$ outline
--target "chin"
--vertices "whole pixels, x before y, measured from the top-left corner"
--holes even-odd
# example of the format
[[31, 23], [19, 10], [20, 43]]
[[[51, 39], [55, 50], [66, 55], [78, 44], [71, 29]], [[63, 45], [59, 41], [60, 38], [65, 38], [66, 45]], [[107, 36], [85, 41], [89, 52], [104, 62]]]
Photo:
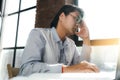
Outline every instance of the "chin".
[[70, 36], [71, 35], [75, 35], [75, 31], [73, 30], [74, 31], [70, 31], [68, 35]]
[[72, 33], [71, 34], [71, 35], [75, 35], [75, 32], [74, 32]]

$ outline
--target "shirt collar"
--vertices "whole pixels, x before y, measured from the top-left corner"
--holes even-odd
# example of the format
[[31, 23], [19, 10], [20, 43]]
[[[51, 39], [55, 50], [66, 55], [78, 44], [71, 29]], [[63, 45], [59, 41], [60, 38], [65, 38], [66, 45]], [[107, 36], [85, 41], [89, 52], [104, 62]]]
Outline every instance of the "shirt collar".
[[[56, 30], [53, 26], [51, 30], [52, 30], [53, 39], [57, 42], [61, 42], [61, 39], [60, 39]], [[69, 41], [68, 42], [67, 36], [64, 42], [64, 45], [68, 45]]]
[[53, 39], [57, 42], [61, 41], [55, 28], [53, 26], [51, 30], [52, 30]]

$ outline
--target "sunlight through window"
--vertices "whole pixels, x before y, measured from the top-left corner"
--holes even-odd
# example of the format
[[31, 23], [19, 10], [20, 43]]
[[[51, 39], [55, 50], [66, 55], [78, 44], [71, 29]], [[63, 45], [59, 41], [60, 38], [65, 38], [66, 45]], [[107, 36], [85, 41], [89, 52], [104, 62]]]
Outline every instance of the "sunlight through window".
[[120, 0], [77, 0], [79, 1], [78, 6], [79, 4], [79, 7], [83, 9], [85, 13], [84, 19], [90, 31], [90, 38], [92, 39], [96, 39], [111, 38], [120, 38], [120, 33], [119, 29], [120, 25], [119, 20], [120, 22], [120, 11], [119, 6], [120, 8], [119, 1]]

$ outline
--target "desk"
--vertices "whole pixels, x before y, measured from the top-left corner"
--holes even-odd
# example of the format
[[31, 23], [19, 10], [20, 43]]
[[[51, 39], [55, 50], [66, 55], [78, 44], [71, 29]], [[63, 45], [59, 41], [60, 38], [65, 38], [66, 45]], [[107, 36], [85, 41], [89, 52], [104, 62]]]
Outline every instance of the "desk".
[[24, 77], [16, 77], [10, 80], [113, 80], [113, 76], [114, 77], [112, 72], [101, 72], [99, 73], [62, 73], [64, 74], [58, 73], [37, 73], [30, 75], [32, 76]]

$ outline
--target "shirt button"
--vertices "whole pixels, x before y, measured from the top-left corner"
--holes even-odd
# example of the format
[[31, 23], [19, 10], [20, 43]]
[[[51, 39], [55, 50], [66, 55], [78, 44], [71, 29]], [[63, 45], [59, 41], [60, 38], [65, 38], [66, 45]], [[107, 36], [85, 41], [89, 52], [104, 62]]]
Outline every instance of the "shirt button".
[[66, 63], [68, 64], [70, 62], [67, 61]]

